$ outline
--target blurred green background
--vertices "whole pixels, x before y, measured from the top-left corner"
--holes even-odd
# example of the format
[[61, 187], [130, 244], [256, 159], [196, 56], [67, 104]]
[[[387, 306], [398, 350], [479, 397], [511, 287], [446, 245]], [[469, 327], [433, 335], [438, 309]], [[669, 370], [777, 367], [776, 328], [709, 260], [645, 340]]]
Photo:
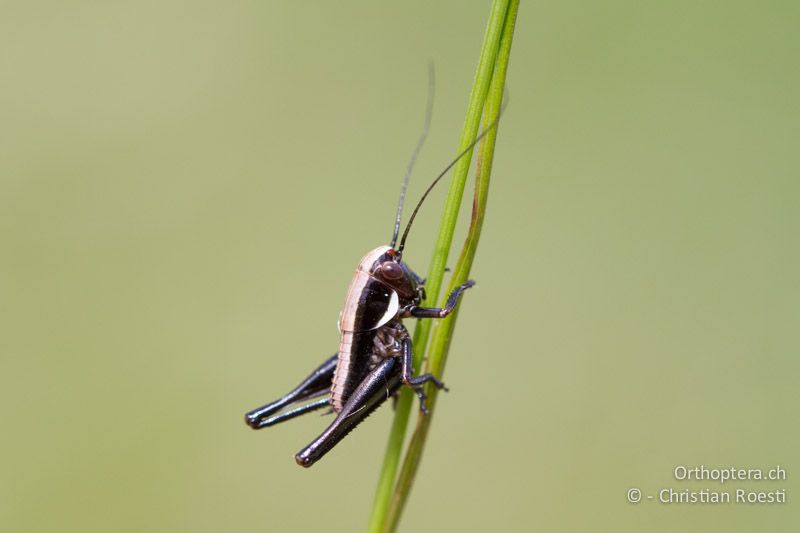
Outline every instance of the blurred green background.
[[[392, 414], [390, 407], [379, 411], [310, 471], [297, 467], [291, 456], [320, 432], [329, 420], [313, 415], [256, 434], [242, 424], [242, 413], [285, 392], [337, 347], [336, 319], [352, 272], [364, 252], [389, 240], [398, 188], [423, 119], [428, 58], [437, 64], [435, 121], [408, 194], [414, 200], [454, 153], [489, 10], [489, 2], [326, 3], [192, 2], [5, 2], [0, 27], [0, 328], [3, 436], [0, 440], [0, 528], [4, 531], [357, 531], [365, 529]], [[799, 3], [629, 1], [522, 3], [509, 71], [511, 102], [501, 125], [487, 219], [473, 274], [480, 287], [466, 294], [446, 375], [451, 392], [441, 398], [421, 470], [402, 525], [404, 531], [796, 531], [800, 523], [798, 397], [798, 247]], [[732, 484], [721, 488], [788, 489], [788, 504], [767, 506], [675, 506], [625, 501], [627, 488], [720, 488], [716, 483], [679, 483], [671, 477], [675, 465], [786, 467], [788, 481]], [[426, 271], [445, 187], [433, 194], [410, 237], [406, 258], [417, 270]]]

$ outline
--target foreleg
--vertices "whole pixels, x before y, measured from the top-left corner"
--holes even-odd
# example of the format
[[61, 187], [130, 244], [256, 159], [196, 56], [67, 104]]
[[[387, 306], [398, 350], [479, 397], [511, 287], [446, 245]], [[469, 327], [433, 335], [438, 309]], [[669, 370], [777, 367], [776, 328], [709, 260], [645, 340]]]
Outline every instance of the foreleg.
[[402, 315], [403, 317], [426, 318], [443, 318], [449, 315], [456, 307], [463, 292], [476, 284], [473, 280], [469, 280], [452, 291], [447, 300], [444, 308], [429, 308], [413, 306], [406, 308]]

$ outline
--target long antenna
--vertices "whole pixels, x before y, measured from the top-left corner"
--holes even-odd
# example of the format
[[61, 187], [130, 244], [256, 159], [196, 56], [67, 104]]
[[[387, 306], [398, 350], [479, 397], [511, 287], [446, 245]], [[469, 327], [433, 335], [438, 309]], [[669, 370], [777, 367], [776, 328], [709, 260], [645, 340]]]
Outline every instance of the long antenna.
[[491, 124], [484, 129], [474, 140], [470, 145], [466, 148], [450, 163], [446, 167], [437, 177], [425, 191], [412, 213], [407, 224], [396, 252], [402, 253], [410, 228], [423, 202], [434, 187], [457, 162], [465, 155], [472, 150], [477, 143], [493, 128], [497, 125], [503, 110], [502, 108], [501, 111]]
[[428, 61], [428, 97], [424, 124], [422, 133], [418, 140], [407, 167], [398, 203], [392, 240], [390, 245], [393, 249], [396, 244], [399, 233], [403, 207], [407, 189], [411, 174], [417, 158], [428, 135], [432, 118], [435, 87], [435, 74], [433, 61]]

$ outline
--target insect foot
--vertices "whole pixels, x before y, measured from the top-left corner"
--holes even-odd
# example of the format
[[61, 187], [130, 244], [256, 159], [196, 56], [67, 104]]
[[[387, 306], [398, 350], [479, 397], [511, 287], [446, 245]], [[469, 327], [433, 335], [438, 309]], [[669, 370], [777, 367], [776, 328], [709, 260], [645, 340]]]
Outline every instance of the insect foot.
[[423, 415], [427, 415], [429, 412], [426, 403], [427, 397], [423, 390], [423, 386], [418, 386], [413, 388], [419, 399], [419, 410]]
[[428, 411], [426, 403], [427, 395], [424, 393], [423, 384], [429, 382], [434, 384], [437, 389], [449, 392], [449, 390], [444, 383], [437, 379], [432, 374], [428, 373], [414, 378], [403, 380], [404, 384], [412, 388], [418, 397], [420, 404], [420, 410], [422, 414], [427, 415]]

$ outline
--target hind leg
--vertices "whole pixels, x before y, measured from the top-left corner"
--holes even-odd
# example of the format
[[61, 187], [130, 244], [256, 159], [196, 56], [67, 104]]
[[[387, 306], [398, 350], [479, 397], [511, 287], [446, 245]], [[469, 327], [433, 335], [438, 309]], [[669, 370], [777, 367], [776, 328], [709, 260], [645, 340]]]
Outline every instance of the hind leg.
[[329, 391], [338, 359], [338, 353], [327, 360], [315, 370], [295, 388], [287, 394], [278, 399], [245, 414], [245, 422], [254, 429], [258, 429], [284, 421], [306, 413], [324, 406], [320, 399], [307, 406], [300, 407], [273, 417], [278, 412], [297, 403], [306, 401], [314, 398], [318, 398]]
[[295, 455], [295, 461], [304, 468], [312, 465], [343, 439], [349, 432], [397, 391], [400, 385], [400, 363], [397, 358], [392, 357], [383, 360], [378, 366], [373, 369], [352, 393], [334, 420], [320, 436]]

